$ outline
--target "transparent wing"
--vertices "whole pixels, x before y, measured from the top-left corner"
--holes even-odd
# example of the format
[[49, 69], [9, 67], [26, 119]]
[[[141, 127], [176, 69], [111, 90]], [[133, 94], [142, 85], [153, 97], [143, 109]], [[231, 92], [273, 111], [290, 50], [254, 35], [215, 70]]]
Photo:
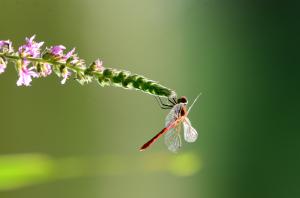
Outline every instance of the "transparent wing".
[[197, 132], [191, 125], [191, 124], [190, 120], [186, 117], [183, 123], [184, 133], [184, 138], [186, 142], [195, 142], [198, 137], [198, 133]]
[[177, 120], [178, 117], [181, 109], [182, 108], [182, 104], [176, 104], [170, 111], [168, 115], [166, 117], [165, 122], [165, 126], [167, 127], [176, 120]]
[[177, 152], [178, 150], [181, 146], [181, 140], [179, 130], [180, 130], [179, 127], [175, 127], [177, 128], [172, 128], [167, 132], [166, 133], [164, 137], [166, 146], [167, 146], [168, 150], [172, 151], [173, 152]]

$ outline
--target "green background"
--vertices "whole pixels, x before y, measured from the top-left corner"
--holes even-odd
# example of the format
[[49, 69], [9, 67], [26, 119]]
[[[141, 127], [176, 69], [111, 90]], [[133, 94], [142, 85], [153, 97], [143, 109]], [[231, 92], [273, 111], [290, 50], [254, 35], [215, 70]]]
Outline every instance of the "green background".
[[68, 49], [76, 46], [80, 57], [90, 62], [99, 57], [104, 61], [104, 66], [119, 68], [143, 75], [177, 91], [178, 95], [186, 95], [191, 101], [200, 91], [202, 95], [188, 116], [199, 133], [199, 140], [192, 144], [185, 144], [177, 156], [168, 152], [161, 140], [145, 152], [141, 153], [136, 149], [163, 127], [167, 112], [160, 109], [152, 96], [140, 92], [111, 87], [101, 88], [96, 82], [83, 86], [70, 79], [63, 87], [55, 75], [48, 78], [34, 79], [31, 87], [16, 87], [17, 76], [11, 63], [0, 77], [1, 102], [0, 123], [0, 198], [8, 198], [125, 197], [131, 198], [140, 197], [200, 197], [211, 198], [300, 197], [299, 122], [299, 39], [299, 10], [296, 4], [256, 3], [251, 1], [229, 2], [206, 0], [157, 0], [145, 1], [135, 0], [103, 1], [89, 0], [54, 0], [50, 1], [28, 0], [0, 0], [0, 39], [11, 39], [16, 49], [24, 42], [24, 38], [36, 34], [38, 41], [45, 41], [47, 46], [63, 43]]

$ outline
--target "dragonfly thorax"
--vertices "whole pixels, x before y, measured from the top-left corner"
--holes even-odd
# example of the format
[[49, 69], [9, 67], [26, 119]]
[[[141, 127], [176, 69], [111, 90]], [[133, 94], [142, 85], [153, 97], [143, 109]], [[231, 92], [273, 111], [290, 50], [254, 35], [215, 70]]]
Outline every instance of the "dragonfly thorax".
[[180, 115], [182, 117], [186, 115], [187, 113], [186, 107], [185, 106], [181, 108]]

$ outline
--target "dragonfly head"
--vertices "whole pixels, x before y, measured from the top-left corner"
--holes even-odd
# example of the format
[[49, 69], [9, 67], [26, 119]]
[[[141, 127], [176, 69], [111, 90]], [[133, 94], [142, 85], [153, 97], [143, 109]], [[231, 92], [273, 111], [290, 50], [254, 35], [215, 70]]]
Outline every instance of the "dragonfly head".
[[181, 96], [183, 97], [178, 98], [177, 103], [180, 103], [187, 104], [188, 102], [187, 98], [185, 96]]

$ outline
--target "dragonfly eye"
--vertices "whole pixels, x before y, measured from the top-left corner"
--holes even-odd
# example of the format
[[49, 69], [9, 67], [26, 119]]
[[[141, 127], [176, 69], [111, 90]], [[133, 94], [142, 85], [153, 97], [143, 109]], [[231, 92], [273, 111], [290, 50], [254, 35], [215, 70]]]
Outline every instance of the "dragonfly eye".
[[178, 99], [178, 103], [182, 103], [187, 104], [188, 102], [186, 97], [184, 96], [182, 96], [182, 97]]

